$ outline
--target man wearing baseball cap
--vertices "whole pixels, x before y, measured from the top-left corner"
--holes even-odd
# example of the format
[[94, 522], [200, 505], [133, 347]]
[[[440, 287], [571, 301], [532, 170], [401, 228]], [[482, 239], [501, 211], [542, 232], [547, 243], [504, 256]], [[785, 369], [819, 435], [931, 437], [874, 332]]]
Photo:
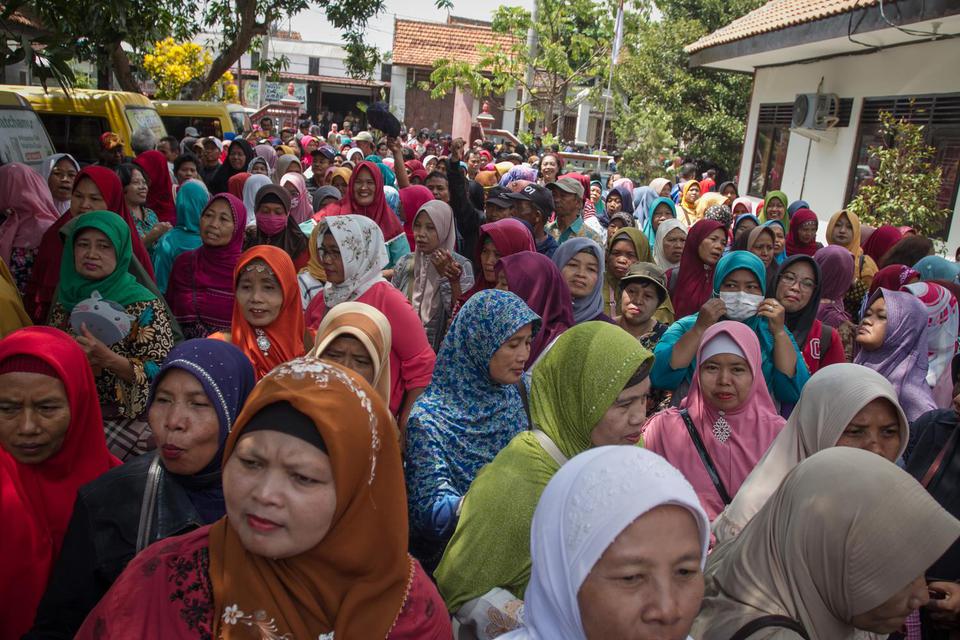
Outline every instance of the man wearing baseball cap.
[[484, 209], [487, 223], [494, 222], [512, 216], [514, 206], [514, 202], [508, 197], [509, 190], [502, 186], [496, 185], [488, 191]]
[[535, 183], [526, 185], [520, 192], [506, 194], [506, 197], [513, 201], [514, 207], [513, 216], [528, 224], [532, 228], [532, 232], [538, 253], [551, 257], [559, 245], [553, 237], [545, 231], [545, 226], [554, 211], [554, 201], [550, 190]]
[[123, 162], [124, 156], [124, 144], [122, 139], [118, 134], [111, 132], [104, 132], [99, 139], [100, 148], [98, 157], [99, 159], [98, 165], [114, 170]]
[[327, 170], [336, 156], [336, 152], [328, 145], [323, 145], [311, 152], [311, 164], [303, 174], [307, 183], [307, 189], [311, 199], [314, 193], [319, 187], [323, 186], [322, 182]]
[[373, 135], [367, 131], [361, 131], [353, 136], [353, 142], [355, 142], [357, 147], [363, 152], [364, 157], [373, 154], [375, 149]]
[[571, 238], [580, 237], [587, 237], [595, 241], [602, 247], [604, 243], [603, 238], [585, 224], [582, 218], [582, 212], [584, 200], [584, 190], [582, 184], [576, 179], [569, 177], [562, 177], [553, 182], [548, 184], [547, 188], [552, 192], [556, 217], [554, 221], [546, 225], [546, 230], [560, 245]]

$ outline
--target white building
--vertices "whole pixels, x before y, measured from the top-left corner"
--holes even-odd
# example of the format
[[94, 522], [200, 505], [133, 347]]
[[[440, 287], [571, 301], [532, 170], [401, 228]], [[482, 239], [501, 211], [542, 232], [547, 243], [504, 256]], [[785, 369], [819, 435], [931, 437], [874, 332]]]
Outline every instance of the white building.
[[[772, 0], [765, 5], [687, 47], [691, 65], [753, 74], [754, 81], [739, 172], [739, 193], [757, 196], [775, 188], [784, 191], [792, 200], [804, 199], [824, 221], [854, 198], [858, 185], [873, 174], [866, 148], [878, 144], [879, 112], [887, 111], [924, 125], [928, 140], [937, 150], [936, 161], [944, 172], [938, 203], [954, 213], [945, 223], [944, 235], [950, 256], [960, 243], [958, 184], [960, 180], [960, 37], [960, 3], [955, 0], [901, 0], [895, 3], [874, 0]], [[839, 95], [838, 121], [826, 132], [790, 129], [796, 95], [821, 93]]]

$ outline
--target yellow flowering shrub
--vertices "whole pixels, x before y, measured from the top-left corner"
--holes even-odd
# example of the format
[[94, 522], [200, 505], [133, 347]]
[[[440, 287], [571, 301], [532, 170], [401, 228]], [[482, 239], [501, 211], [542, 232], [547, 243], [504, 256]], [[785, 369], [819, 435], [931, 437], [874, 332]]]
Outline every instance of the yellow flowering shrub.
[[[171, 36], [154, 43], [153, 51], [143, 56], [143, 69], [152, 79], [156, 88], [154, 97], [158, 99], [178, 99], [184, 86], [193, 79], [205, 77], [213, 61], [211, 53], [198, 44], [191, 42], [178, 43]], [[201, 99], [211, 101], [239, 102], [239, 92], [232, 73], [226, 72]]]

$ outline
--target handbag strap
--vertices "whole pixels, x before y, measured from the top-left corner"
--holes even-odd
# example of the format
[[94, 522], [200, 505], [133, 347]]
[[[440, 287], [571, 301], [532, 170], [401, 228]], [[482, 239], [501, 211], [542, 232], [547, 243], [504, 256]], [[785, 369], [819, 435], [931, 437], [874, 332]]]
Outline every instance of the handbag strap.
[[707, 450], [686, 409], [680, 409], [680, 415], [682, 419], [712, 482], [724, 504], [729, 505], [732, 501]]
[[156, 504], [156, 500], [162, 471], [160, 464], [159, 455], [153, 459], [148, 469], [147, 479], [142, 500], [137, 536], [136, 553], [140, 552], [149, 545]]
[[801, 636], [805, 640], [809, 640], [809, 636], [801, 623], [789, 617], [778, 615], [767, 615], [755, 619], [749, 622], [739, 629], [729, 640], [745, 640], [758, 631], [762, 629], [773, 627], [785, 628], [794, 632]]
[[952, 451], [955, 447], [960, 428], [955, 428], [951, 433], [947, 441], [941, 449], [932, 463], [923, 476], [920, 482], [924, 488], [928, 488], [928, 486], [934, 478], [941, 467], [944, 459], [948, 451]]
[[567, 457], [563, 454], [549, 436], [542, 430], [534, 428], [531, 431], [542, 447], [554, 460], [561, 467], [568, 461]]

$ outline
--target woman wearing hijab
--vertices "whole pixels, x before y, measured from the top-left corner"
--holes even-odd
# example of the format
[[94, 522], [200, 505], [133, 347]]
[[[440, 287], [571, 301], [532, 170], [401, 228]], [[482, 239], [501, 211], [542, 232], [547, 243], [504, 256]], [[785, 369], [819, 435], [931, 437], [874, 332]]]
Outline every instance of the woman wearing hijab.
[[13, 275], [18, 291], [25, 294], [44, 233], [58, 220], [60, 214], [51, 196], [51, 192], [39, 174], [25, 164], [12, 163], [0, 166], [0, 211], [4, 218], [0, 225], [0, 259], [7, 264]]
[[[457, 528], [434, 575], [448, 608], [460, 625], [475, 629], [479, 638], [490, 623], [493, 629], [507, 631], [502, 622], [515, 617], [531, 571], [530, 540], [531, 522], [536, 505], [549, 480], [570, 459], [589, 448], [611, 444], [635, 446], [640, 442], [640, 430], [646, 417], [646, 396], [651, 355], [631, 335], [608, 323], [588, 322], [569, 329], [533, 370], [529, 405], [533, 429], [519, 433], [494, 459], [480, 471], [463, 500]], [[571, 396], [571, 387], [580, 390]]]
[[489, 290], [477, 294], [460, 310], [439, 353], [432, 381], [411, 410], [406, 437], [405, 473], [412, 531], [416, 549], [426, 566], [434, 568], [456, 526], [459, 505], [479, 470], [491, 461], [515, 435], [529, 427], [526, 411], [526, 388], [521, 390], [523, 370], [531, 355], [530, 340], [539, 332], [540, 320], [518, 296], [508, 292]]
[[925, 281], [936, 280], [944, 280], [948, 282], [957, 282], [960, 277], [960, 265], [937, 255], [928, 255], [917, 262], [913, 265], [913, 269], [921, 274], [921, 278]]
[[600, 275], [602, 266], [605, 265], [603, 250], [595, 241], [585, 237], [573, 238], [561, 244], [551, 259], [560, 271], [572, 295], [574, 325], [593, 320], [613, 322], [604, 312], [603, 293], [604, 282]]
[[783, 220], [776, 219], [765, 222], [762, 226], [771, 230], [774, 235], [774, 260], [777, 265], [781, 264], [787, 257], [786, 246], [786, 239], [789, 227]]
[[[720, 194], [715, 192], [704, 193], [697, 201], [696, 206], [696, 212], [699, 220], [705, 219], [708, 210], [715, 206], [722, 205], [726, 205], [726, 198]], [[724, 227], [729, 228], [730, 223], [726, 223]]]
[[71, 154], [59, 153], [47, 157], [42, 168], [42, 176], [47, 183], [56, 209], [59, 215], [65, 214], [70, 208], [73, 185], [76, 177], [81, 169], [79, 164]]
[[244, 235], [244, 222], [247, 216], [243, 204], [231, 194], [217, 194], [203, 208], [199, 220], [199, 232], [201, 244], [198, 248], [180, 254], [174, 261], [166, 295], [173, 313], [188, 338], [206, 337], [218, 331], [226, 331], [230, 328], [234, 298], [234, 270], [241, 254]]
[[253, 149], [256, 156], [265, 160], [268, 166], [269, 172], [272, 175], [275, 169], [277, 161], [277, 157], [276, 150], [271, 145], [264, 143], [260, 143]]
[[131, 234], [133, 256], [141, 269], [134, 268], [152, 281], [154, 277], [151, 260], [137, 232], [136, 225], [129, 213], [123, 195], [123, 190], [119, 177], [112, 170], [98, 166], [88, 166], [79, 173], [74, 184], [70, 211], [62, 216], [43, 233], [33, 270], [24, 297], [25, 305], [35, 323], [46, 323], [59, 283], [61, 262], [64, 252], [64, 240], [60, 230], [73, 220], [93, 210], [108, 210], [120, 216], [127, 224]]
[[812, 376], [821, 368], [845, 361], [844, 345], [840, 337], [834, 330], [817, 319], [824, 282], [818, 263], [810, 256], [800, 254], [787, 259], [778, 270], [773, 283], [773, 292], [785, 311], [785, 325], [799, 346], [809, 372]]
[[762, 210], [760, 216], [761, 223], [776, 220], [782, 221], [785, 232], [789, 231], [790, 223], [790, 218], [787, 209], [789, 200], [785, 193], [781, 191], [776, 190], [767, 192], [764, 198]]
[[280, 187], [285, 187], [290, 196], [290, 216], [298, 225], [310, 219], [314, 214], [311, 201], [307, 191], [306, 182], [302, 174], [296, 173], [288, 173], [281, 178], [280, 183]]
[[937, 409], [930, 387], [926, 381], [929, 366], [928, 357], [928, 315], [923, 303], [911, 293], [896, 291], [880, 288], [868, 300], [867, 309], [857, 329], [856, 340], [859, 350], [853, 362], [873, 369], [888, 379], [897, 391], [900, 404], [911, 423], [926, 412]]
[[873, 232], [863, 245], [863, 252], [873, 260], [875, 264], [879, 267], [882, 257], [889, 251], [903, 238], [901, 231], [896, 227], [889, 225], [882, 225]]
[[620, 305], [619, 285], [620, 279], [626, 275], [627, 271], [632, 264], [639, 262], [652, 262], [650, 247], [645, 236], [640, 230], [633, 227], [625, 227], [610, 235], [607, 242], [602, 294], [604, 313], [613, 318], [619, 317], [621, 312]]
[[[559, 470], [546, 486], [534, 514], [530, 538], [532, 565], [531, 578], [525, 594], [523, 627], [500, 638], [504, 640], [525, 640], [609, 638], [646, 637], [686, 637], [700, 606], [704, 589], [703, 572], [710, 535], [709, 522], [693, 490], [682, 474], [660, 457], [639, 447], [601, 447], [579, 454]], [[626, 590], [620, 583], [632, 578], [610, 578], [628, 571], [623, 565], [625, 557], [655, 575], [676, 576], [670, 583], [655, 578], [649, 586]]]
[[761, 351], [757, 336], [743, 322], [721, 321], [704, 332], [696, 357], [697, 365], [689, 391], [678, 408], [672, 408], [653, 416], [644, 428], [645, 448], [663, 456], [681, 471], [693, 486], [711, 521], [722, 511], [784, 425], [784, 420], [777, 412], [763, 376]]
[[812, 256], [823, 246], [815, 240], [819, 222], [816, 214], [808, 208], [799, 208], [790, 220], [790, 228], [786, 242], [786, 250], [787, 256], [803, 255]]
[[498, 277], [498, 287], [508, 290], [516, 294], [526, 303], [529, 308], [541, 318], [542, 324], [531, 342], [529, 359], [526, 364], [526, 369], [530, 369], [543, 354], [547, 352], [558, 337], [575, 324], [573, 316], [572, 296], [561, 273], [554, 263], [544, 255], [532, 252], [522, 252], [499, 259], [495, 268]]
[[735, 219], [731, 232], [731, 246], [736, 250], [743, 250], [743, 247], [737, 247], [737, 243], [739, 239], [747, 236], [754, 229], [761, 225], [758, 218], [752, 214], [748, 213], [740, 213], [732, 212]]
[[859, 218], [851, 212], [842, 210], [832, 216], [827, 226], [826, 236], [828, 244], [841, 246], [847, 249], [854, 259], [853, 282], [845, 296], [844, 301], [848, 313], [855, 322], [860, 316], [860, 305], [870, 286], [874, 277], [878, 270], [876, 262], [869, 255], [865, 254], [861, 244], [861, 224]]
[[880, 269], [874, 277], [867, 294], [871, 297], [878, 289], [883, 288], [895, 291], [899, 291], [902, 287], [920, 280], [920, 274], [911, 268], [904, 265], [896, 264]]
[[0, 259], [0, 340], [17, 330], [33, 324], [23, 305], [21, 295], [17, 289], [11, 273], [4, 262]]
[[166, 156], [159, 151], [149, 150], [138, 155], [135, 161], [138, 166], [142, 168], [146, 175], [148, 186], [146, 201], [146, 207], [156, 213], [160, 222], [165, 222], [171, 225], [176, 224], [176, 214], [173, 184]]
[[[960, 522], [943, 510], [911, 476], [874, 453], [848, 447], [831, 447], [798, 464], [735, 540], [716, 549], [710, 556], [706, 572], [706, 597], [692, 634], [703, 640], [728, 640], [749, 624], [758, 632], [748, 637], [807, 638], [852, 640], [868, 632], [870, 637], [884, 637], [900, 630], [908, 616], [927, 603], [929, 596], [923, 572], [960, 536]], [[768, 616], [786, 616], [776, 622]]]
[[[151, 290], [141, 285], [129, 271], [129, 263], [133, 259], [129, 229], [122, 219], [108, 211], [95, 211], [83, 215], [71, 229], [65, 242], [57, 301], [51, 311], [50, 325], [65, 331], [76, 338], [95, 371], [108, 446], [122, 461], [148, 451], [149, 430], [142, 418], [146, 408], [150, 386], [162, 362], [174, 345], [173, 322], [163, 301]], [[109, 317], [97, 312], [97, 303], [100, 299], [112, 309]], [[96, 314], [102, 319], [94, 326], [91, 316]], [[123, 310], [119, 320], [111, 316]], [[75, 309], [80, 316], [73, 317]], [[110, 322], [109, 330], [103, 325]]]
[[271, 174], [271, 170], [266, 159], [257, 156], [252, 159], [247, 166], [246, 172], [252, 175], [264, 175], [268, 176]]
[[659, 197], [669, 197], [670, 192], [672, 189], [672, 182], [666, 178], [655, 178], [650, 182], [649, 187], [655, 191]]
[[678, 203], [678, 217], [682, 213], [682, 220], [687, 227], [691, 227], [701, 219], [697, 216], [696, 203], [701, 195], [700, 184], [695, 180], [691, 180], [683, 184], [680, 191], [680, 199]]
[[383, 401], [390, 404], [390, 354], [392, 342], [392, 331], [388, 320], [381, 312], [367, 304], [355, 302], [344, 302], [330, 310], [318, 328], [314, 346], [308, 355], [350, 369], [365, 379], [377, 392]]
[[251, 176], [251, 174], [247, 172], [241, 172], [231, 176], [228, 180], [228, 185], [227, 192], [236, 197], [242, 200], [244, 187], [247, 181]]
[[326, 275], [322, 265], [319, 253], [319, 241], [317, 225], [314, 225], [309, 237], [307, 246], [309, 257], [306, 267], [300, 270], [297, 277], [300, 290], [302, 306], [305, 312], [310, 304], [318, 295], [322, 294], [323, 288], [326, 282]]
[[843, 363], [825, 369], [813, 376], [804, 389], [801, 398], [784, 427], [738, 491], [732, 502], [714, 522], [713, 529], [719, 544], [735, 537], [763, 506], [788, 474], [801, 462], [820, 451], [833, 447], [852, 447], [871, 451], [894, 463], [902, 456], [910, 435], [910, 425], [898, 402], [897, 393], [885, 378], [873, 370], [855, 364]]
[[256, 209], [256, 197], [261, 188], [274, 184], [268, 176], [252, 175], [244, 184], [242, 199], [245, 210], [247, 214], [247, 218], [244, 227], [253, 229], [257, 224], [255, 215]]
[[388, 258], [380, 229], [370, 217], [360, 215], [337, 215], [320, 219], [317, 229], [319, 252], [327, 279], [322, 296], [315, 297], [306, 311], [306, 322], [309, 327], [318, 326], [328, 311], [343, 302], [353, 301], [365, 303], [377, 309], [388, 318], [393, 335], [404, 337], [393, 341], [390, 357], [391, 386], [390, 407], [393, 414], [400, 416], [401, 433], [405, 427], [407, 415], [416, 399], [430, 381], [436, 357], [428, 341], [422, 324], [404, 295], [383, 278], [382, 269]]
[[605, 209], [607, 218], [621, 212], [628, 214], [632, 216], [634, 214], [632, 192], [624, 185], [618, 185], [611, 189], [608, 193], [605, 199]]
[[759, 218], [754, 214], [755, 204], [754, 200], [748, 197], [737, 197], [731, 205], [731, 211], [735, 217], [745, 214], [750, 214], [757, 218], [757, 224], [760, 224]]
[[453, 317], [454, 306], [464, 291], [470, 290], [474, 283], [472, 265], [469, 260], [455, 252], [456, 231], [453, 212], [449, 205], [439, 200], [431, 200], [424, 203], [415, 214], [413, 227], [417, 243], [415, 252], [402, 257], [396, 263], [392, 284], [409, 299], [423, 326], [429, 343], [434, 350], [439, 352], [444, 336]]
[[274, 184], [278, 184], [285, 174], [292, 172], [302, 173], [302, 165], [298, 157], [290, 153], [285, 153], [279, 156], [276, 162], [273, 174], [273, 180]]
[[775, 252], [776, 234], [771, 226], [764, 225], [755, 228], [748, 233], [742, 234], [738, 240], [733, 243], [733, 251], [743, 250], [752, 253], [761, 259], [767, 274], [768, 285], [772, 288], [772, 281], [778, 269], [775, 258]]
[[[150, 548], [135, 558], [88, 618], [77, 637], [86, 640], [106, 636], [119, 639], [184, 640], [206, 634], [218, 638], [264, 637], [315, 638], [369, 638], [441, 640], [453, 636], [436, 589], [417, 562], [407, 554], [407, 525], [401, 456], [389, 410], [370, 385], [348, 369], [303, 357], [280, 366], [256, 386], [225, 444], [223, 486], [227, 515], [213, 525]], [[266, 505], [260, 495], [264, 482], [290, 501]], [[283, 537], [264, 534], [283, 526]]]
[[172, 228], [171, 223], [161, 222], [156, 212], [146, 205], [147, 197], [149, 190], [149, 177], [145, 171], [139, 164], [125, 163], [117, 166], [116, 171], [121, 180], [124, 192], [124, 199], [131, 216], [134, 221], [139, 236], [144, 245], [151, 254], [155, 244], [162, 236]]
[[340, 191], [334, 187], [329, 185], [325, 185], [317, 188], [314, 192], [311, 203], [312, 208], [314, 212], [318, 212], [328, 205], [339, 201], [342, 197]]
[[[778, 403], [794, 404], [798, 401], [801, 390], [809, 375], [798, 346], [785, 325], [785, 310], [777, 300], [766, 296], [766, 274], [760, 259], [748, 252], [735, 251], [725, 255], [717, 265], [713, 278], [713, 297], [703, 304], [700, 311], [677, 320], [661, 338], [655, 349], [656, 358], [651, 376], [653, 385], [658, 389], [679, 390], [686, 382], [691, 382], [697, 371], [696, 355], [704, 334], [711, 326], [722, 319], [735, 320], [747, 326], [759, 340], [762, 362], [760, 367], [769, 393]], [[674, 392], [674, 400], [679, 401], [683, 396], [683, 392]]]
[[705, 302], [710, 299], [713, 290], [714, 270], [724, 251], [726, 244], [726, 234], [721, 223], [713, 220], [705, 220], [690, 229], [684, 247], [679, 267], [666, 275], [671, 299], [676, 299], [675, 316], [681, 318], [696, 313]]
[[234, 271], [235, 295], [229, 332], [216, 333], [211, 337], [237, 345], [253, 364], [255, 376], [258, 381], [278, 365], [302, 356], [314, 346], [312, 332], [306, 329], [294, 269], [288, 255], [279, 248], [267, 245], [250, 248], [241, 255]]
[[464, 303], [477, 292], [497, 286], [496, 265], [501, 258], [523, 251], [537, 252], [530, 229], [517, 219], [513, 218], [506, 218], [495, 222], [485, 224], [481, 226], [476, 261], [480, 266], [481, 270], [476, 278], [473, 286], [461, 297], [460, 304]]
[[[658, 229], [665, 221], [677, 218], [675, 205], [671, 199], [667, 197], [658, 197], [649, 203], [642, 226], [640, 226], [646, 236], [650, 246], [654, 246]], [[681, 227], [685, 228], [681, 223]]]
[[258, 246], [272, 246], [282, 249], [292, 260], [296, 270], [306, 267], [309, 260], [308, 240], [291, 214], [291, 201], [289, 192], [284, 187], [276, 185], [265, 185], [258, 190], [255, 199], [255, 212], [256, 226], [248, 231], [244, 243], [245, 250]]
[[421, 207], [428, 202], [434, 199], [433, 193], [427, 187], [420, 185], [413, 185], [399, 189], [400, 202], [400, 209], [397, 214], [403, 221], [404, 232], [407, 237], [408, 243], [412, 250], [416, 250], [416, 241], [413, 229], [414, 220]]
[[844, 305], [844, 298], [853, 281], [853, 257], [844, 247], [837, 245], [829, 245], [815, 253], [814, 259], [820, 268], [822, 279], [820, 303], [816, 318], [825, 325], [835, 329], [843, 346], [846, 361], [851, 361], [853, 357], [854, 334], [856, 327]]
[[[651, 205], [658, 200], [659, 196], [655, 190], [648, 186], [642, 186], [634, 189], [632, 193], [633, 215], [636, 221], [634, 225], [641, 229], [646, 229], [647, 223], [651, 216]], [[648, 234], [648, 239], [652, 245], [653, 241]]]
[[928, 321], [928, 353], [929, 367], [926, 378], [928, 384], [933, 391], [934, 401], [940, 409], [950, 406], [953, 395], [953, 384], [951, 372], [951, 364], [957, 349], [957, 339], [960, 328], [960, 309], [955, 295], [941, 285], [931, 282], [919, 282], [904, 286], [902, 290], [915, 295], [923, 304], [927, 311]]
[[254, 385], [254, 372], [245, 355], [236, 347], [213, 339], [188, 340], [171, 350], [153, 384], [147, 418], [159, 444], [156, 450], [106, 473], [80, 489], [63, 547], [29, 637], [55, 635], [73, 638], [86, 617], [132, 559], [149, 544], [209, 525], [225, 515], [221, 470], [224, 445], [232, 427]]
[[[5, 524], [0, 544], [3, 561], [0, 566], [0, 615], [4, 625], [0, 635], [4, 640], [18, 638], [29, 630], [54, 565], [61, 550], [78, 489], [120, 463], [107, 450], [104, 440], [102, 421], [93, 374], [82, 349], [64, 333], [48, 327], [29, 327], [10, 334], [0, 342], [0, 401], [7, 408], [0, 419], [0, 489], [4, 498], [0, 501], [0, 516]], [[45, 416], [40, 420], [29, 418], [30, 413]]]
[[202, 245], [200, 234], [200, 218], [209, 201], [209, 194], [205, 185], [200, 180], [189, 180], [178, 189], [176, 200], [177, 212], [177, 225], [158, 240], [153, 249], [153, 262], [157, 285], [161, 293], [166, 294], [175, 260], [182, 253], [193, 250]]
[[668, 219], [661, 223], [657, 230], [653, 253], [655, 262], [665, 273], [679, 268], [688, 233], [686, 229], [680, 221], [674, 218]]

